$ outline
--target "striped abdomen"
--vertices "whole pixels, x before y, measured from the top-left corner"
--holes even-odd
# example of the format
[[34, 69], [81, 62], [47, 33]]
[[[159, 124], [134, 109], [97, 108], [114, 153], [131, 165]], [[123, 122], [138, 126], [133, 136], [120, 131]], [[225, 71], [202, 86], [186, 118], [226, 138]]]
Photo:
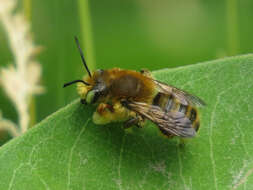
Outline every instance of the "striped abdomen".
[[193, 129], [194, 127], [197, 132], [199, 128], [199, 120], [198, 113], [196, 108], [189, 105], [186, 106], [181, 104], [176, 98], [171, 95], [164, 94], [162, 93], [158, 93], [153, 100], [153, 105], [159, 106], [161, 108], [166, 112], [179, 112], [184, 113], [187, 118], [191, 121], [193, 127]]

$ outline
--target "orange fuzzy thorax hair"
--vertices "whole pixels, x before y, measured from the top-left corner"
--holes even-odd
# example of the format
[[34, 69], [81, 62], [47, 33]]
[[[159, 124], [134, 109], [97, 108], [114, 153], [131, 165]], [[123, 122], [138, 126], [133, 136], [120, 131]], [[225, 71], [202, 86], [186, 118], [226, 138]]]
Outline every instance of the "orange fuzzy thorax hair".
[[139, 72], [130, 70], [122, 70], [118, 68], [112, 68], [114, 69], [105, 70], [102, 72], [96, 71], [93, 73], [91, 78], [85, 78], [85, 82], [86, 80], [91, 85], [87, 87], [89, 91], [97, 82], [104, 82], [106, 85], [108, 89], [108, 96], [109, 96], [111, 100], [128, 99], [134, 100], [134, 101], [151, 103], [153, 98], [155, 94], [155, 85], [153, 81], [150, 77], [144, 75]]

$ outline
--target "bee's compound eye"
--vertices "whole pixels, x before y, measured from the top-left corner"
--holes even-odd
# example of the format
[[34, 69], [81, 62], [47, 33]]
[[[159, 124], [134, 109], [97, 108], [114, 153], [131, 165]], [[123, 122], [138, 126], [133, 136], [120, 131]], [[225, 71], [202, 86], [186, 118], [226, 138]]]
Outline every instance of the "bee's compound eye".
[[96, 91], [92, 90], [88, 92], [86, 96], [86, 102], [89, 104], [94, 102], [95, 92]]

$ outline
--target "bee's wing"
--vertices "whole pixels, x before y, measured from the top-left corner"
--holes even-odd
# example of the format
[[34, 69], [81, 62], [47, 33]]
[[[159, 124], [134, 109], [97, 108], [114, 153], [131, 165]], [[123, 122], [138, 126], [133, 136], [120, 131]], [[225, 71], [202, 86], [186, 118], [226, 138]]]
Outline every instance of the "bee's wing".
[[182, 137], [192, 137], [196, 135], [196, 132], [192, 125], [191, 121], [182, 113], [180, 112], [164, 112], [160, 107], [153, 105], [149, 105], [145, 103], [137, 102], [127, 102], [126, 106], [137, 113], [157, 124], [160, 130], [167, 136], [174, 135]]
[[198, 97], [190, 94], [189, 93], [175, 87], [161, 82], [156, 80], [154, 80], [154, 81], [159, 92], [166, 94], [171, 94], [177, 98], [180, 102], [181, 104], [185, 105], [189, 105], [202, 106], [206, 105], [205, 102]]

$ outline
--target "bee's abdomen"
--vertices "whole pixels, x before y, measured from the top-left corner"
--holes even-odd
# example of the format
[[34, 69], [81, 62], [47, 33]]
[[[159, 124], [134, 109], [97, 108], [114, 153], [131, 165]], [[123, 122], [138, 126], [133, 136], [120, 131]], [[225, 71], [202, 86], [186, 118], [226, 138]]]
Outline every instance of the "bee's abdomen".
[[193, 129], [194, 127], [197, 132], [199, 128], [199, 119], [197, 109], [191, 106], [187, 105], [187, 106], [180, 103], [176, 98], [171, 95], [164, 94], [160, 93], [159, 93], [154, 97], [153, 101], [153, 105], [159, 106], [161, 108], [166, 112], [179, 112], [184, 113], [187, 118], [191, 121], [193, 127]]

